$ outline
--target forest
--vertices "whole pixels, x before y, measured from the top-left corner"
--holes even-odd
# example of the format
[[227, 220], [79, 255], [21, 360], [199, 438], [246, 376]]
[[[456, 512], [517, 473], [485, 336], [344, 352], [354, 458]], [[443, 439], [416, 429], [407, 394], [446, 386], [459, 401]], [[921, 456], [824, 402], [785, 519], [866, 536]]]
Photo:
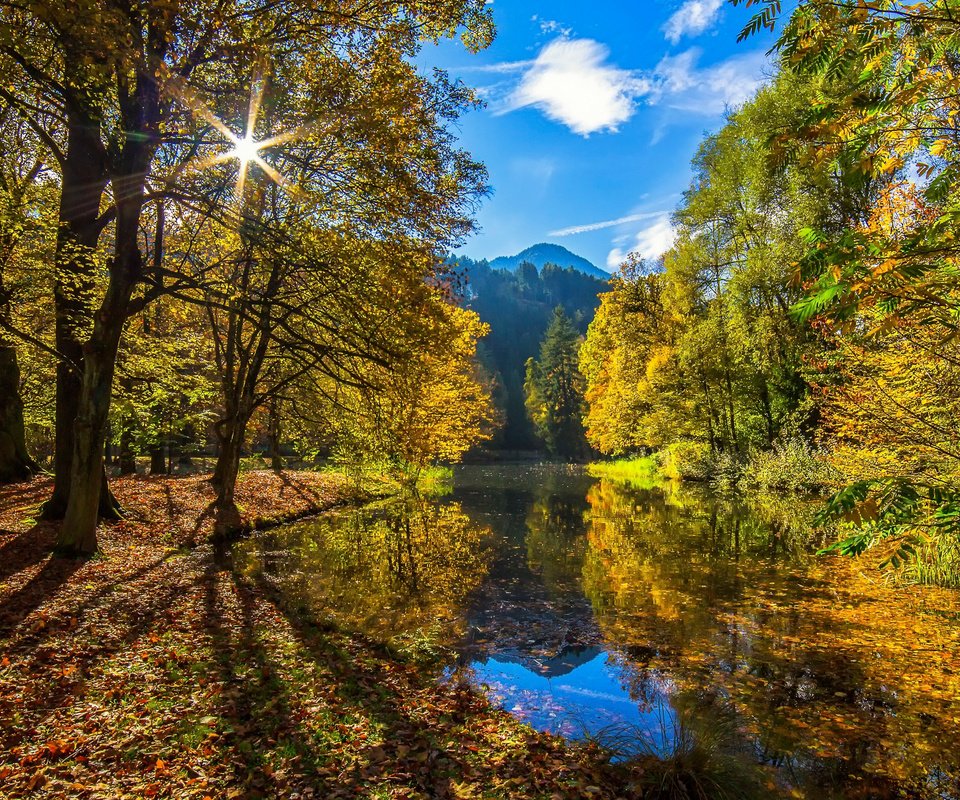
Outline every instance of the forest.
[[[491, 173], [459, 140], [465, 120], [491, 106], [494, 122], [516, 109], [427, 62], [445, 47], [470, 60], [494, 45], [500, 4], [482, 0], [220, 2], [215, 0], [0, 1], [0, 797], [351, 798], [960, 798], [960, 367], [958, 274], [960, 210], [960, 6], [954, 1], [728, 0], [723, 12], [738, 23], [740, 48], [764, 44], [770, 73], [700, 141], [671, 224], [672, 242], [658, 258], [628, 252], [609, 280], [551, 263], [504, 269], [460, 254], [492, 192]], [[475, 68], [494, 76], [525, 68], [535, 84], [540, 58]], [[552, 124], [566, 111], [530, 101]], [[551, 233], [605, 229], [606, 221]]]
[[[866, 6], [829, 11], [814, 3], [801, 5], [779, 36], [780, 69], [769, 85], [731, 115], [723, 129], [702, 141], [693, 163], [694, 179], [674, 215], [678, 241], [657, 263], [629, 260], [604, 296], [579, 355], [585, 383], [587, 438], [598, 451], [612, 455], [658, 453], [662, 467], [676, 476], [748, 487], [836, 490], [822, 518], [840, 520], [846, 535], [836, 548], [851, 555], [878, 546], [884, 567], [921, 561], [920, 571], [959, 584], [957, 555], [956, 297], [953, 249], [955, 112], [947, 87], [953, 76], [953, 29], [948, 5], [922, 4], [904, 12]], [[771, 23], [780, 4], [766, 3], [744, 35]]]

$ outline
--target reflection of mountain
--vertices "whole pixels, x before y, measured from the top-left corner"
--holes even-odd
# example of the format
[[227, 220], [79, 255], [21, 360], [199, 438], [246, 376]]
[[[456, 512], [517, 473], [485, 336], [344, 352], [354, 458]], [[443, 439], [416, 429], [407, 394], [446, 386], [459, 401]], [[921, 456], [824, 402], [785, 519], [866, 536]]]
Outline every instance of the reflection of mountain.
[[491, 658], [518, 664], [542, 676], [562, 676], [599, 655], [600, 631], [595, 622], [591, 605], [580, 589], [579, 578], [585, 544], [585, 488], [591, 479], [575, 474], [539, 474], [536, 469], [519, 470], [512, 477], [509, 490], [471, 487], [468, 481], [459, 480], [454, 496], [466, 515], [501, 532], [501, 538], [486, 578], [474, 591], [467, 602], [467, 632], [461, 648], [465, 661]]
[[534, 658], [512, 655], [508, 653], [490, 653], [480, 658], [480, 663], [485, 663], [494, 656], [501, 662], [518, 664], [545, 678], [555, 678], [567, 675], [583, 665], [591, 662], [604, 652], [603, 648], [595, 645], [586, 647], [582, 646], [570, 646], [564, 648], [554, 656], [545, 658]]

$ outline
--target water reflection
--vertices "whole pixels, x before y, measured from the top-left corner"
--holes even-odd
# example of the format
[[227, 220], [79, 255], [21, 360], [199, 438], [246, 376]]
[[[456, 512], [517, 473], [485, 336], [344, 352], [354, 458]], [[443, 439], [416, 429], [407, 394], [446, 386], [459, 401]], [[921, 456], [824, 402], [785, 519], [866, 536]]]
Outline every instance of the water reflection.
[[616, 734], [621, 752], [656, 752], [689, 746], [688, 732], [713, 735], [716, 752], [744, 754], [769, 769], [771, 792], [813, 797], [955, 796], [960, 759], [960, 610], [956, 593], [930, 589], [893, 590], [851, 562], [815, 558], [803, 503], [783, 498], [753, 498], [749, 505], [673, 484], [628, 487], [563, 468], [462, 468], [451, 496], [440, 501], [410, 500], [288, 528], [244, 544], [243, 568], [267, 577], [313, 612], [393, 642], [415, 642], [442, 658], [446, 673], [487, 687], [491, 697], [536, 727], [570, 736]]
[[406, 640], [429, 646], [462, 630], [461, 611], [469, 595], [483, 580], [491, 554], [489, 529], [471, 520], [456, 503], [439, 504], [415, 496], [360, 509], [349, 510], [277, 529], [236, 545], [235, 560], [240, 571], [275, 584], [289, 600], [320, 619], [330, 619], [342, 628], [356, 630], [395, 643]]

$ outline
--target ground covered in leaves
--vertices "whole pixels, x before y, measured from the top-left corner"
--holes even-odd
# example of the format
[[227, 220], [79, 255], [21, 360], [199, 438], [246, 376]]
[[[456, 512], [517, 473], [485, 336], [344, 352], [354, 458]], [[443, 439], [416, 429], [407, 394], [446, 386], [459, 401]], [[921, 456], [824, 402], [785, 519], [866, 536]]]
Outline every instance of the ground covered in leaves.
[[[269, 587], [240, 579], [227, 556], [205, 543], [213, 524], [206, 510], [213, 493], [200, 476], [116, 479], [111, 485], [127, 512], [126, 520], [100, 528], [101, 556], [84, 562], [51, 556], [56, 526], [31, 520], [50, 487], [46, 480], [0, 489], [0, 797], [348, 798], [629, 797], [629, 783], [588, 749], [573, 749], [523, 726], [467, 689], [433, 683], [371, 642], [320, 626], [276, 602]], [[301, 516], [356, 499], [350, 484], [335, 475], [263, 473], [241, 475], [239, 502], [251, 526]]]

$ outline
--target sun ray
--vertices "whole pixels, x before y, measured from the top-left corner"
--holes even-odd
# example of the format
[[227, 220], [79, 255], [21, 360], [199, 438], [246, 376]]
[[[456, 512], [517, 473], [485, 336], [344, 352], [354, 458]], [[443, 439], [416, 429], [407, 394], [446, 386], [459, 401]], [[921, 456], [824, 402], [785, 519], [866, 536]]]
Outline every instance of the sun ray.
[[251, 87], [248, 109], [248, 113], [245, 138], [250, 141], [253, 141], [256, 126], [260, 111], [266, 79], [262, 67], [258, 66]]
[[296, 140], [305, 138], [307, 132], [301, 128], [274, 134], [258, 141], [255, 135], [265, 93], [266, 79], [262, 65], [257, 65], [251, 82], [247, 116], [243, 133], [237, 133], [215, 115], [201, 99], [198, 93], [182, 82], [173, 83], [172, 89], [177, 98], [190, 112], [210, 125], [225, 141], [229, 146], [227, 150], [182, 164], [177, 173], [187, 168], [203, 170], [216, 165], [235, 161], [238, 165], [238, 173], [233, 193], [235, 203], [242, 205], [251, 167], [255, 165], [272, 181], [283, 190], [291, 194], [298, 194], [296, 186], [261, 156], [265, 151]]

